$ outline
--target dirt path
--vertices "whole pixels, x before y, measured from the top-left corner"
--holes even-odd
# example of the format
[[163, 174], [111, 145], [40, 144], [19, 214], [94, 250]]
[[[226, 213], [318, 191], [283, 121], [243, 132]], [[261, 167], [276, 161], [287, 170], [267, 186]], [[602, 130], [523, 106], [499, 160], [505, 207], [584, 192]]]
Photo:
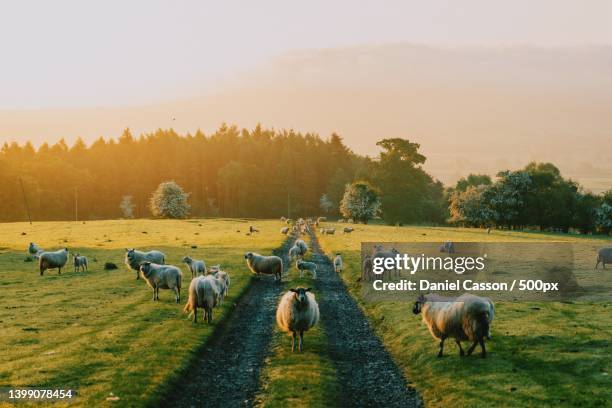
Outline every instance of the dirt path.
[[[273, 283], [271, 277], [263, 277], [261, 281], [256, 280], [242, 297], [227, 320], [196, 358], [188, 371], [188, 375], [168, 393], [162, 406], [175, 407], [235, 407], [252, 406], [253, 398], [259, 387], [260, 370], [267, 355], [272, 334], [276, 304], [283, 285]], [[288, 250], [294, 239], [289, 239], [274, 253], [282, 257], [286, 268], [290, 266], [287, 257]]]
[[322, 295], [319, 304], [322, 324], [329, 341], [329, 352], [338, 373], [340, 387], [343, 392], [339, 399], [343, 406], [418, 407], [422, 405], [415, 390], [408, 387], [402, 374], [379, 339], [373, 332], [361, 310], [349, 293], [339, 275], [334, 272], [332, 263], [322, 252], [316, 237], [313, 233], [311, 237], [312, 261], [318, 265], [317, 279], [315, 285], [317, 292]]

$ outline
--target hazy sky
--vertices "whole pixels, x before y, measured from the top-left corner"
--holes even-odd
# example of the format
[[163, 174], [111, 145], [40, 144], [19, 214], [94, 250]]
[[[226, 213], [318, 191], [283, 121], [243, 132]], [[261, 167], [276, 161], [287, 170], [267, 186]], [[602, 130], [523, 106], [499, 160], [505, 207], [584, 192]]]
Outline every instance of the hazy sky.
[[154, 103], [194, 96], [217, 87], [226, 80], [266, 62], [269, 58], [292, 50], [330, 48], [358, 45], [408, 42], [418, 44], [451, 46], [529, 44], [547, 46], [560, 46], [594, 44], [612, 44], [612, 2], [606, 0], [566, 1], [562, 0], [360, 1], [350, 0], [296, 2], [292, 1], [110, 1], [0, 1], [0, 110], [58, 107], [123, 106]]

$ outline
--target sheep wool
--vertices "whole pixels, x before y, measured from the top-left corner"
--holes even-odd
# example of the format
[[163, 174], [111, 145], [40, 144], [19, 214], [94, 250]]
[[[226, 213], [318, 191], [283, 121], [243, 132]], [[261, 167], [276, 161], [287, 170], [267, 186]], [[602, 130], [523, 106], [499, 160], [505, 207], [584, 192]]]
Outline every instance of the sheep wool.
[[281, 258], [277, 256], [263, 256], [259, 254], [251, 252], [247, 252], [244, 257], [246, 259], [247, 265], [251, 271], [259, 276], [262, 275], [275, 275], [275, 280], [280, 281], [283, 270], [283, 263]]
[[153, 250], [148, 252], [144, 252], [133, 249], [126, 249], [125, 264], [131, 269], [136, 271], [136, 279], [139, 279], [140, 275], [139, 273], [141, 264], [146, 261], [156, 264], [161, 265], [165, 264], [165, 254], [159, 251]]
[[303, 334], [318, 323], [320, 316], [319, 308], [314, 294], [310, 292], [310, 288], [298, 287], [290, 290], [282, 295], [276, 313], [276, 318], [277, 324], [280, 330], [289, 334], [292, 338], [292, 351], [295, 351], [295, 336], [299, 335], [299, 351], [301, 352], [303, 348]]
[[182, 281], [182, 273], [178, 267], [171, 265], [160, 265], [145, 261], [140, 267], [140, 272], [147, 285], [153, 289], [153, 300], [159, 300], [159, 289], [169, 289], [174, 291], [176, 303], [180, 303], [180, 293]]
[[41, 277], [46, 269], [58, 269], [58, 274], [61, 274], [61, 270], [66, 264], [68, 260], [68, 250], [69, 249], [65, 248], [60, 250], [52, 252], [42, 252], [39, 256], [39, 268]]
[[210, 324], [213, 320], [213, 309], [216, 307], [219, 294], [215, 280], [216, 279], [209, 275], [207, 276], [198, 276], [191, 281], [189, 288], [189, 295], [188, 300], [183, 310], [186, 313], [193, 312], [194, 318], [194, 323], [197, 323], [197, 308], [199, 307], [203, 309], [203, 319]]

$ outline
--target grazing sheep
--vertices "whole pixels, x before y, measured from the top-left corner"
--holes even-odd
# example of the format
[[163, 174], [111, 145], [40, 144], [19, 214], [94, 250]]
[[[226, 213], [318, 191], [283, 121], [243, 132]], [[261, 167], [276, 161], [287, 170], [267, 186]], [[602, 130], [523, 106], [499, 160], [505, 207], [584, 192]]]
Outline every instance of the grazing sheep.
[[353, 232], [355, 230], [351, 227], [344, 227], [343, 229], [343, 233], [345, 233], [345, 234]]
[[247, 252], [244, 256], [246, 260], [248, 268], [259, 277], [263, 274], [266, 275], [275, 275], [275, 281], [280, 281], [283, 270], [283, 263], [281, 258], [277, 256], [263, 256], [259, 254], [251, 252]]
[[182, 262], [186, 264], [191, 274], [192, 279], [198, 275], [206, 275], [207, 271], [206, 265], [203, 260], [195, 260], [188, 256], [183, 257]]
[[282, 296], [276, 312], [276, 319], [278, 327], [292, 336], [292, 351], [295, 351], [295, 338], [297, 333], [299, 336], [299, 344], [298, 346], [300, 353], [303, 349], [303, 333], [308, 330], [318, 323], [320, 314], [318, 305], [315, 299], [315, 295], [311, 293], [309, 288], [298, 287], [298, 288], [291, 289]]
[[28, 252], [36, 259], [38, 259], [40, 255], [40, 254], [44, 252], [45, 251], [36, 244], [32, 242], [29, 243]]
[[69, 249], [65, 248], [60, 250], [52, 252], [43, 252], [39, 254], [39, 265], [40, 275], [42, 276], [45, 270], [50, 269], [58, 269], [58, 274], [61, 274], [61, 270], [66, 264], [68, 260], [68, 250]]
[[256, 228], [252, 226], [249, 226], [249, 231], [251, 234], [256, 232], [258, 233], [260, 232], [259, 229]]
[[307, 245], [303, 240], [299, 239], [297, 239], [294, 245], [300, 248], [300, 255], [305, 255], [308, 250], [308, 246]]
[[227, 296], [231, 282], [230, 277], [228, 272], [222, 271], [219, 268], [217, 271], [213, 273], [214, 278], [216, 279], [220, 279], [224, 284], [224, 290], [222, 294], [221, 292], [221, 303], [223, 303], [223, 300], [225, 296]]
[[612, 247], [604, 247], [606, 248], [602, 248], [598, 251], [597, 262], [595, 268], [596, 270], [598, 267], [599, 263], [602, 263], [603, 269], [605, 269], [606, 264], [612, 264]]
[[80, 256], [80, 254], [77, 254], [73, 256], [74, 271], [77, 272], [80, 270], [84, 272], [88, 270], [88, 259], [84, 256]]
[[418, 314], [422, 312], [423, 320], [434, 338], [440, 340], [438, 357], [443, 357], [444, 340], [449, 337], [454, 338], [459, 348], [460, 356], [465, 355], [460, 343], [462, 341], [473, 341], [472, 346], [467, 350], [468, 357], [479, 343], [482, 351], [481, 357], [486, 358], [485, 338], [490, 338], [490, 326], [494, 316], [494, 307], [492, 302], [488, 299], [469, 294], [464, 294], [455, 299], [447, 299], [431, 295], [420, 295], [413, 307], [413, 313]]
[[307, 270], [311, 272], [312, 276], [313, 279], [317, 279], [316, 278], [317, 265], [315, 263], [311, 262], [303, 261], [299, 258], [296, 262], [296, 268], [299, 270], [301, 279], [303, 276], [303, 272]]
[[145, 261], [140, 265], [140, 272], [143, 278], [153, 290], [153, 300], [159, 300], [159, 289], [172, 289], [175, 293], [176, 304], [180, 302], [180, 292], [182, 280], [182, 273], [178, 267], [170, 265], [161, 265]]
[[194, 323], [197, 323], [197, 307], [203, 308], [203, 319], [207, 321], [210, 324], [213, 320], [213, 308], [216, 307], [219, 295], [215, 279], [209, 275], [207, 276], [198, 276], [191, 281], [189, 288], [189, 295], [188, 300], [183, 310], [186, 313], [193, 312], [194, 316]]
[[337, 253], [334, 259], [334, 269], [337, 274], [343, 270], [343, 262], [340, 253]]
[[284, 227], [280, 229], [281, 234], [287, 235], [290, 229], [289, 227]]
[[439, 247], [439, 251], [442, 252], [448, 253], [450, 254], [455, 253], [455, 247], [453, 242], [451, 241], [444, 241], [444, 243]]
[[126, 249], [125, 264], [132, 270], [136, 271], [136, 277], [137, 281], [140, 277], [139, 273], [141, 264], [146, 261], [160, 265], [165, 264], [165, 256], [162, 252], [154, 250], [148, 252], [144, 252], [133, 249]]

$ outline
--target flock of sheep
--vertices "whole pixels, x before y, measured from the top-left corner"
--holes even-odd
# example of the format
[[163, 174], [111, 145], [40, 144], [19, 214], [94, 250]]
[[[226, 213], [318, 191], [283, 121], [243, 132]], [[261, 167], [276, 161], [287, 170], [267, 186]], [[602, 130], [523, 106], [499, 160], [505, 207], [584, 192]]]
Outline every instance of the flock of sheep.
[[[494, 314], [494, 306], [490, 299], [465, 293], [454, 299], [447, 299], [431, 294], [419, 296], [413, 307], [413, 314], [421, 314], [432, 336], [439, 341], [439, 358], [443, 355], [444, 343], [447, 338], [455, 339], [461, 357], [466, 354], [461, 345], [461, 341], [473, 342], [466, 355], [473, 353], [476, 346], [480, 345], [482, 358], [486, 357], [485, 339], [491, 339], [490, 330]], [[183, 310], [187, 313], [192, 312], [196, 323], [198, 308], [203, 309], [203, 318], [210, 324], [213, 320], [213, 309], [222, 304], [230, 286], [230, 276], [217, 265], [213, 266], [208, 271], [204, 261], [185, 256], [182, 260], [187, 266], [191, 274], [188, 300]], [[292, 351], [294, 351], [297, 336], [299, 352], [303, 350], [303, 334], [319, 322], [320, 314], [316, 299], [310, 288], [295, 287], [282, 294], [276, 313], [277, 326], [292, 337]], [[126, 248], [125, 264], [136, 273], [136, 279], [142, 277], [153, 291], [153, 300], [159, 300], [159, 289], [174, 290], [176, 303], [179, 303], [182, 283], [182, 273], [179, 267], [166, 264], [166, 257], [162, 252], [154, 250], [146, 252]], [[283, 260], [277, 256], [266, 256], [248, 251], [244, 256], [249, 270], [258, 276], [271, 274], [276, 282], [280, 282], [283, 274]], [[39, 260], [40, 276], [48, 269], [58, 269], [59, 274], [68, 261], [70, 251], [66, 248], [55, 251], [46, 251], [31, 242], [27, 251]], [[309, 248], [305, 241], [298, 238], [288, 252], [302, 278], [304, 272], [309, 272], [316, 280], [317, 264], [303, 259]], [[326, 219], [322, 216], [315, 221], [299, 219], [295, 222], [284, 217], [280, 220], [289, 225], [280, 229], [283, 234], [293, 233], [297, 236], [310, 232], [314, 224], [321, 234], [335, 234], [335, 228], [321, 228], [320, 223]], [[399, 253], [394, 247], [387, 251], [380, 245], [376, 245], [372, 253], [365, 256], [362, 266], [363, 280], [373, 280], [373, 259], [378, 258], [393, 258]], [[612, 247], [599, 249], [595, 269], [601, 263], [604, 269], [607, 264], [612, 264]], [[75, 271], [87, 271], [88, 259], [76, 253], [72, 258]], [[440, 252], [455, 253], [454, 242], [446, 241], [439, 248]], [[335, 272], [342, 272], [343, 262], [340, 254], [336, 254], [333, 263]], [[255, 228], [250, 226], [249, 233], [260, 232]], [[343, 232], [350, 233], [354, 229], [346, 227]]]

